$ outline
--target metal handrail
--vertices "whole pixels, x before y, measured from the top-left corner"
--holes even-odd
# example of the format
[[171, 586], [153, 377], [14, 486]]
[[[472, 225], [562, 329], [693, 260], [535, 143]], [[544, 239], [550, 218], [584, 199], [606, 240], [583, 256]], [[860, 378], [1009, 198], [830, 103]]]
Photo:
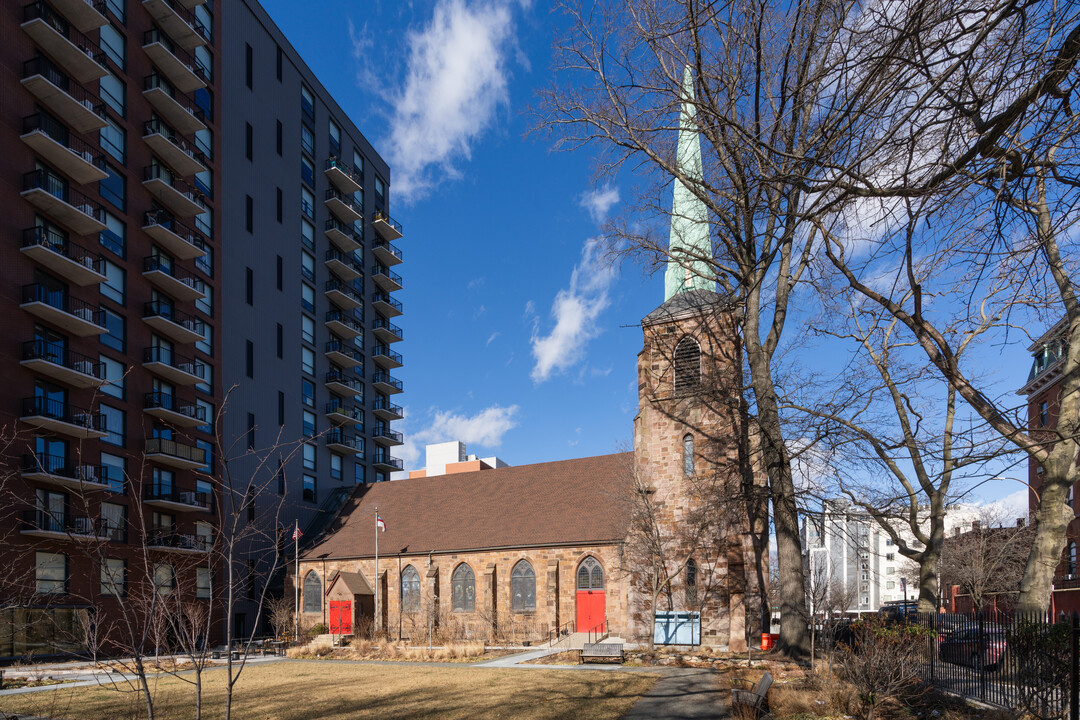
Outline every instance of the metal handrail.
[[74, 81], [55, 64], [43, 56], [39, 56], [24, 62], [22, 68], [22, 77], [26, 79], [35, 75], [40, 75], [74, 99], [81, 105], [95, 114], [104, 119], [106, 118], [104, 102], [96, 95], [79, 83]]
[[44, 360], [68, 369], [94, 377], [100, 380], [105, 380], [105, 363], [98, 358], [71, 351], [62, 344], [51, 342], [41, 338], [23, 342], [22, 360]]
[[404, 235], [403, 226], [388, 215], [377, 210], [376, 209], [374, 221], [378, 221], [381, 220], [389, 225], [403, 235]]
[[202, 250], [206, 250], [206, 238], [201, 232], [179, 221], [169, 211], [162, 209], [156, 209], [145, 212], [143, 227], [157, 226], [162, 227], [183, 239], [193, 246]]
[[161, 164], [152, 164], [144, 167], [143, 181], [159, 180], [165, 183], [201, 207], [205, 209], [205, 202], [201, 191], [178, 176]]
[[205, 284], [202, 279], [190, 272], [178, 266], [175, 262], [159, 256], [146, 256], [144, 260], [144, 272], [159, 271], [186, 285], [199, 292], [204, 292]]
[[43, 247], [99, 274], [103, 274], [103, 268], [104, 260], [103, 256], [71, 241], [63, 234], [53, 229], [40, 225], [24, 229], [22, 248]]
[[38, 112], [23, 118], [22, 129], [22, 134], [26, 135], [35, 132], [40, 132], [62, 146], [70, 152], [88, 163], [101, 170], [105, 170], [106, 166], [104, 157], [99, 148], [72, 133], [64, 124], [49, 114], [42, 112]]
[[150, 454], [162, 454], [184, 460], [206, 464], [207, 458], [206, 449], [196, 446], [188, 445], [164, 438], [146, 438], [145, 443], [145, 453]]
[[403, 384], [401, 380], [395, 378], [385, 371], [377, 371], [372, 377], [372, 382], [390, 385], [399, 390], [403, 389]]
[[80, 481], [87, 484], [108, 486], [109, 482], [107, 466], [103, 465], [82, 464], [69, 460], [66, 456], [43, 453], [22, 455], [22, 472], [27, 473], [41, 472], [46, 474]]
[[159, 409], [168, 410], [201, 421], [206, 422], [206, 408], [191, 402], [183, 401], [176, 397], [173, 393], [158, 391], [144, 393], [144, 409]]
[[384, 318], [377, 317], [372, 324], [372, 329], [384, 329], [392, 333], [397, 337], [403, 339], [404, 337], [402, 329]]
[[189, 145], [177, 131], [159, 118], [155, 118], [144, 122], [143, 138], [156, 134], [159, 134], [166, 138], [168, 141], [190, 157], [201, 164], [205, 165], [205, 156], [203, 152]]
[[401, 276], [395, 273], [379, 263], [372, 267], [371, 272], [373, 276], [379, 275], [383, 275], [389, 278], [399, 285], [403, 285]]
[[334, 321], [339, 322], [357, 331], [362, 331], [362, 326], [353, 318], [347, 315], [342, 310], [331, 310], [326, 312], [325, 317], [325, 322], [329, 322]]
[[385, 292], [378, 291], [372, 294], [372, 301], [384, 303], [390, 306], [399, 312], [403, 312], [403, 306], [401, 302]]
[[330, 340], [325, 345], [324, 353], [336, 352], [347, 356], [355, 360], [362, 360], [363, 356], [355, 348], [347, 347], [345, 343], [339, 340]]
[[81, 193], [71, 188], [65, 180], [44, 169], [39, 169], [23, 174], [23, 191], [40, 189], [70, 205], [84, 214], [100, 222], [104, 223], [104, 210], [102, 206]]
[[355, 212], [362, 216], [362, 208], [357, 208], [354, 199], [334, 187], [330, 187], [325, 192], [324, 199], [328, 201], [332, 199], [335, 199], [341, 202]]
[[348, 377], [342, 372], [338, 370], [329, 370], [325, 376], [325, 383], [331, 383], [331, 382], [347, 386], [354, 389], [356, 388], [359, 382], [357, 379]]
[[144, 348], [143, 363], [161, 363], [205, 380], [205, 364], [197, 359], [185, 356], [168, 347], [153, 346]]
[[56, 290], [39, 283], [34, 283], [23, 286], [22, 303], [40, 302], [56, 309], [84, 320], [100, 327], [104, 327], [104, 311], [99, 307], [73, 297], [65, 292]]
[[208, 81], [209, 71], [196, 56], [177, 46], [169, 36], [158, 28], [155, 27], [144, 32], [143, 39], [143, 47], [156, 43], [160, 44], [203, 81]]
[[40, 396], [23, 398], [22, 416], [42, 416], [65, 423], [100, 432], [107, 432], [105, 416], [99, 412], [75, 406], [61, 400]]
[[349, 167], [339, 158], [335, 156], [332, 156], [326, 160], [325, 168], [326, 170], [337, 169], [358, 184], [362, 186], [362, 180], [353, 169]]
[[324, 259], [327, 262], [335, 260], [351, 267], [362, 275], [363, 273], [363, 265], [350, 253], [346, 253], [336, 248], [329, 248], [325, 254]]
[[392, 243], [386, 239], [379, 237], [372, 245], [373, 249], [377, 248], [386, 250], [403, 262], [403, 252]]
[[159, 316], [171, 321], [201, 335], [205, 334], [205, 323], [193, 316], [178, 310], [170, 302], [159, 300], [145, 302], [143, 318]]
[[402, 363], [403, 359], [402, 354], [391, 350], [387, 345], [379, 343], [372, 348], [372, 355], [376, 357], [379, 356], [385, 356], [398, 363]]
[[150, 75], [144, 76], [143, 92], [154, 89], [158, 89], [163, 91], [186, 111], [201, 122], [205, 121], [205, 113], [188, 94], [177, 89], [170, 81], [155, 70]]

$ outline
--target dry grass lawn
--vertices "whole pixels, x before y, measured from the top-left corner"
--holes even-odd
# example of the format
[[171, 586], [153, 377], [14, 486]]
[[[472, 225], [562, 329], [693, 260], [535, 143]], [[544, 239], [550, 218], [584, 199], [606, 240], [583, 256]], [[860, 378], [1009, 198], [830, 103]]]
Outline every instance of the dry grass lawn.
[[[343, 720], [355, 718], [511, 718], [527, 720], [574, 718], [602, 720], [618, 718], [655, 683], [657, 676], [634, 673], [589, 672], [472, 668], [438, 668], [419, 666], [382, 666], [311, 661], [278, 663], [247, 667], [237, 687], [233, 717], [239, 720]], [[120, 720], [146, 717], [138, 695], [105, 689], [86, 687], [0, 697], [0, 711], [72, 720]], [[194, 718], [193, 686], [178, 679], [165, 677], [155, 681], [156, 716], [162, 720], [190, 720]], [[204, 675], [203, 717], [209, 720], [223, 718], [224, 671], [212, 670]]]

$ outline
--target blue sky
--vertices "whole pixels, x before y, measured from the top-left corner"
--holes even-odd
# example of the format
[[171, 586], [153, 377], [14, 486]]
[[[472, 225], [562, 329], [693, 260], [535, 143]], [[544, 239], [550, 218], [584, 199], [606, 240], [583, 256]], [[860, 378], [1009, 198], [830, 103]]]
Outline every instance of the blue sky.
[[[589, 152], [553, 153], [544, 137], [527, 137], [536, 90], [550, 83], [551, 47], [558, 19], [545, 4], [519, 0], [313, 0], [303, 3], [263, 0], [263, 5], [335, 98], [392, 167], [391, 212], [405, 226], [402, 303], [405, 340], [394, 348], [405, 355], [405, 366], [394, 373], [405, 382], [406, 419], [396, 424], [410, 441], [396, 452], [411, 470], [423, 466], [422, 444], [460, 438], [478, 456], [496, 454], [513, 465], [615, 452], [630, 447], [636, 404], [636, 354], [641, 344], [640, 319], [663, 301], [663, 274], [647, 275], [639, 265], [610, 266], [592, 243], [603, 217], [629, 199], [629, 189], [594, 184]], [[984, 485], [980, 497], [991, 499], [1025, 491], [1014, 483]], [[1023, 348], [1011, 351], [1017, 374], [1002, 381], [1015, 387], [1027, 376]]]

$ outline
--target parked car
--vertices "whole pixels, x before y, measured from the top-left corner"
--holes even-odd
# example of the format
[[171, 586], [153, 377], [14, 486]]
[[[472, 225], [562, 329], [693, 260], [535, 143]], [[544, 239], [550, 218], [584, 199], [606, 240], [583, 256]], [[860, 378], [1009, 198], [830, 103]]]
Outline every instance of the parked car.
[[942, 661], [960, 665], [967, 665], [979, 671], [996, 669], [1005, 654], [1007, 645], [1005, 628], [996, 624], [984, 623], [982, 627], [975, 625], [963, 625], [953, 630], [939, 644], [939, 657]]

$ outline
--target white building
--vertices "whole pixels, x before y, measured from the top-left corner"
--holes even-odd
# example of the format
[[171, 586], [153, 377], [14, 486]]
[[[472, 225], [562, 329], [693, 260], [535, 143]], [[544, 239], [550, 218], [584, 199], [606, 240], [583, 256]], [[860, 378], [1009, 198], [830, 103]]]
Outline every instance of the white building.
[[468, 454], [465, 443], [458, 441], [450, 441], [445, 443], [430, 444], [425, 447], [425, 468], [418, 471], [411, 471], [407, 477], [430, 477], [486, 469], [495, 469], [509, 466], [506, 462], [495, 456], [484, 458]]
[[[916, 565], [900, 554], [890, 536], [867, 514], [844, 500], [825, 500], [822, 512], [804, 515], [802, 529], [805, 567], [810, 576], [845, 589], [844, 594], [854, 599], [845, 612], [853, 614], [877, 611], [885, 602], [918, 599], [919, 592]], [[947, 536], [970, 530], [974, 522], [979, 520], [980, 510], [976, 505], [958, 505], [948, 507], [945, 520], [945, 532]], [[898, 521], [893, 527], [909, 546], [919, 547], [906, 522]], [[929, 527], [928, 509], [923, 525]]]

